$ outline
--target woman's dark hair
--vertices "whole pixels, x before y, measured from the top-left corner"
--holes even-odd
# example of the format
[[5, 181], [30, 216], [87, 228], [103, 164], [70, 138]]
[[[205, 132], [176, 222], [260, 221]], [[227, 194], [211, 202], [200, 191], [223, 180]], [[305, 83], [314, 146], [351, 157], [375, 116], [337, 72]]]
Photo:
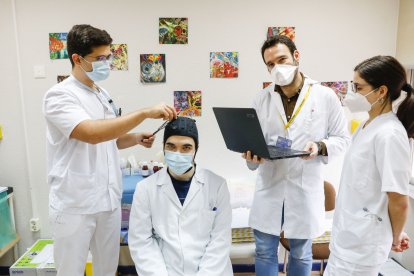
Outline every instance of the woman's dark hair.
[[83, 57], [89, 54], [93, 51], [93, 48], [105, 45], [109, 45], [112, 43], [112, 39], [108, 33], [104, 30], [97, 29], [89, 25], [84, 24], [82, 25], [76, 25], [72, 27], [68, 34], [67, 39], [67, 47], [68, 55], [73, 68], [74, 63], [71, 56], [75, 53]]
[[401, 96], [401, 91], [407, 92], [407, 96], [400, 105], [397, 112], [397, 116], [407, 131], [409, 137], [414, 137], [414, 102], [413, 87], [407, 83], [407, 76], [404, 68], [397, 59], [391, 56], [375, 56], [364, 61], [357, 65], [354, 70], [356, 72], [369, 84], [374, 88], [377, 88], [383, 85], [388, 88], [388, 97], [391, 103]]
[[277, 45], [278, 44], [283, 44], [287, 46], [289, 50], [293, 57], [294, 52], [297, 50], [296, 46], [292, 40], [287, 37], [283, 35], [274, 35], [276, 36], [269, 37], [263, 44], [261, 50], [262, 57], [264, 62], [265, 62], [264, 58], [264, 54], [265, 50], [266, 50]]

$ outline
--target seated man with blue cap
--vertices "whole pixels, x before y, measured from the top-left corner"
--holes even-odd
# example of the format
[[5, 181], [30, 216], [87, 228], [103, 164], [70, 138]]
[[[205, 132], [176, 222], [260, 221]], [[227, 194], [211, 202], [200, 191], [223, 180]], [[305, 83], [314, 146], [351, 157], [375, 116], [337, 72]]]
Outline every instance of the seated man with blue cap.
[[229, 256], [231, 243], [231, 211], [229, 193], [225, 179], [208, 170], [197, 167], [194, 161], [199, 144], [197, 127], [193, 119], [185, 117], [179, 117], [167, 124], [164, 133], [164, 156], [167, 167], [140, 182], [137, 186], [134, 196], [130, 218], [129, 239], [129, 248], [139, 276], [182, 276], [186, 275], [209, 276], [228, 276], [233, 275]]

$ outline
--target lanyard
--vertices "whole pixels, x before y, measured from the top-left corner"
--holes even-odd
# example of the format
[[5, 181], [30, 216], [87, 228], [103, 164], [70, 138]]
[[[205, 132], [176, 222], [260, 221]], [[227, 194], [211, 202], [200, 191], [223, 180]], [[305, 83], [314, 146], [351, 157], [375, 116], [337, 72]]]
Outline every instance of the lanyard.
[[298, 107], [289, 121], [285, 124], [284, 125], [285, 130], [287, 130], [291, 125], [294, 121], [297, 116], [301, 110], [304, 104], [308, 98], [312, 85], [313, 84], [310, 84], [304, 98], [303, 99]]
[[108, 102], [110, 105], [113, 111], [116, 116], [117, 117], [121, 116], [121, 108], [118, 109], [113, 101], [109, 96], [104, 90], [99, 88], [99, 87], [95, 85], [100, 92]]

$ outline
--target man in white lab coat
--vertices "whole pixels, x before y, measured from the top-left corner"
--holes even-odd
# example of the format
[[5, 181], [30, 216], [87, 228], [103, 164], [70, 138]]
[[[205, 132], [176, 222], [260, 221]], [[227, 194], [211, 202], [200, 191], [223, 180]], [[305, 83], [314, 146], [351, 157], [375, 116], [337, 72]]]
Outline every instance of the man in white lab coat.
[[108, 93], [96, 83], [109, 77], [111, 56], [110, 45], [112, 40], [107, 32], [88, 25], [75, 25], [68, 34], [67, 43], [69, 58], [72, 65], [72, 73], [70, 77], [49, 89], [44, 98], [43, 110], [47, 125], [47, 140], [48, 182], [50, 186], [49, 205], [49, 213], [54, 242], [54, 257], [58, 276], [83, 276], [89, 249], [93, 257], [93, 274], [100, 276], [114, 276], [117, 269], [119, 250], [119, 235], [121, 219], [120, 203], [122, 191], [120, 166], [118, 149], [128, 148], [139, 144], [145, 147], [151, 147], [154, 139], [152, 133], [127, 133], [148, 118], [162, 118], [170, 121], [176, 116], [175, 109], [164, 104], [144, 109], [120, 116], [120, 110], [116, 108]]
[[322, 164], [327, 163], [329, 158], [345, 151], [349, 142], [347, 123], [339, 100], [333, 91], [306, 76], [298, 70], [299, 54], [294, 43], [286, 36], [276, 36], [268, 39], [262, 46], [262, 56], [274, 83], [256, 95], [253, 105], [258, 115], [267, 145], [287, 147], [309, 151], [311, 156], [303, 158], [282, 159], [273, 161], [263, 159], [248, 152], [243, 154], [250, 169], [259, 169], [256, 190], [250, 216], [250, 225], [254, 230], [256, 241], [256, 276], [271, 276], [278, 275], [278, 262], [277, 251], [280, 233], [284, 230], [284, 236], [289, 239], [291, 248], [288, 264], [288, 274], [296, 276], [310, 275], [312, 266], [312, 239], [321, 235], [324, 230], [324, 196]]
[[225, 179], [208, 170], [196, 167], [194, 160], [198, 147], [198, 133], [194, 119], [179, 117], [166, 126], [164, 134], [164, 150], [167, 167], [137, 184], [134, 196], [130, 218], [129, 239], [129, 248], [139, 276], [228, 276], [233, 275], [229, 255], [231, 243], [231, 210], [228, 190]]

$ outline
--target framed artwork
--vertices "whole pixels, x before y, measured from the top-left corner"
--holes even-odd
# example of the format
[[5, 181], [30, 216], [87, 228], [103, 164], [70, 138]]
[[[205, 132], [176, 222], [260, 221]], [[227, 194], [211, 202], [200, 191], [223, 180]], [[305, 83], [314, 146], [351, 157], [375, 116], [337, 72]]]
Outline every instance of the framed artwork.
[[267, 36], [267, 38], [277, 35], [282, 35], [286, 36], [292, 40], [293, 42], [295, 39], [295, 27], [268, 27]]
[[210, 52], [210, 78], [237, 78], [238, 76], [239, 68], [238, 52]]
[[141, 76], [140, 78], [142, 83], [161, 83], [166, 82], [166, 65], [165, 54], [140, 54], [140, 60]]
[[348, 90], [348, 81], [332, 81], [330, 82], [320, 82], [322, 83], [320, 84], [328, 87], [334, 90], [334, 91], [339, 98], [341, 102], [341, 104], [346, 95]]
[[183, 116], [196, 117], [201, 116], [202, 106], [201, 95], [201, 91], [174, 91], [174, 107], [178, 115]]
[[49, 46], [50, 58], [51, 60], [62, 59], [68, 59], [67, 44], [67, 33], [49, 33]]
[[111, 70], [120, 71], [124, 71], [128, 70], [128, 59], [127, 44], [111, 44], [110, 49], [113, 55], [113, 59], [111, 65]]
[[159, 44], [188, 44], [188, 18], [159, 18]]

